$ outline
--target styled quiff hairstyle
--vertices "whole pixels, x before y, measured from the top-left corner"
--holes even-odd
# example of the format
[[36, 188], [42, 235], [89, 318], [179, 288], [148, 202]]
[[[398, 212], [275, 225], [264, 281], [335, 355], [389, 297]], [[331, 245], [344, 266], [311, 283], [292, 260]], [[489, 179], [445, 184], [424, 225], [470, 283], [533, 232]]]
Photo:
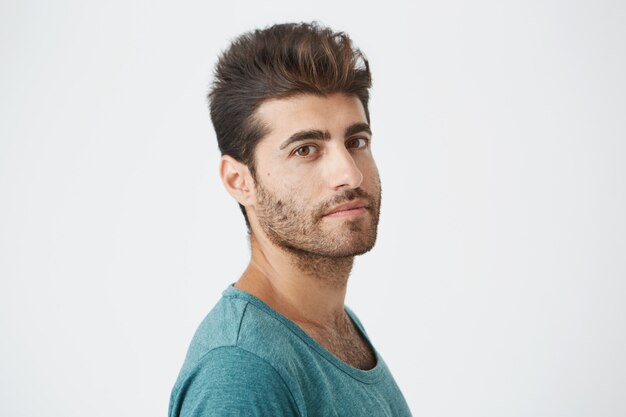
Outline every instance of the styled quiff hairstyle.
[[[235, 39], [227, 50], [221, 55], [215, 68], [214, 81], [208, 95], [211, 119], [214, 126], [220, 151], [247, 165], [254, 180], [257, 181], [254, 153], [257, 144], [267, 133], [267, 129], [255, 116], [255, 112], [264, 101], [275, 98], [286, 98], [300, 94], [313, 94], [322, 96], [334, 93], [343, 93], [358, 97], [362, 104], [369, 123], [368, 101], [371, 78], [368, 62], [360, 50], [353, 47], [351, 39], [344, 32], [335, 32], [314, 22], [280, 24], [246, 33]], [[239, 204], [249, 230], [250, 226], [244, 206]]]

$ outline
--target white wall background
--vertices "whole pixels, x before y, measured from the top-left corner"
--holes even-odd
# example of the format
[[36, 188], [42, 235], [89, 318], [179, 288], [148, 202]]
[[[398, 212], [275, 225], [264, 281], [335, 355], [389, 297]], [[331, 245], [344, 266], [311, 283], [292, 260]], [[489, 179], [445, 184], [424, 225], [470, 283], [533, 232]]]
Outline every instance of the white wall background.
[[283, 21], [317, 20], [350, 34], [371, 61], [375, 84], [371, 103], [376, 155], [383, 183], [383, 209], [377, 248], [358, 260], [352, 275], [347, 302], [359, 315], [395, 375], [415, 416], [626, 416], [626, 168], [626, 3], [618, 1], [440, 1], [408, 5], [387, 1], [372, 5], [354, 1], [182, 2], [128, 1], [1, 1], [0, 14], [0, 416], [165, 416], [170, 392], [193, 331], [227, 285], [238, 278], [248, 259], [243, 218], [217, 178], [218, 150], [204, 99], [217, 55], [233, 37], [249, 29]]

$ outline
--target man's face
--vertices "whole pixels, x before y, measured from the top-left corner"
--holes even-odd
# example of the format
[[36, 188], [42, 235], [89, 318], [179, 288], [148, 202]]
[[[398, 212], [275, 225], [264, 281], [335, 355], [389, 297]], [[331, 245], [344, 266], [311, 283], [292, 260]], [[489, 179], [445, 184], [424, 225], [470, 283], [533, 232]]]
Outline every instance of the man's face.
[[286, 99], [273, 99], [262, 104], [255, 115], [269, 128], [269, 134], [262, 139], [255, 150], [256, 170], [256, 201], [251, 210], [256, 221], [252, 222], [253, 233], [263, 232], [273, 244], [291, 252], [327, 257], [344, 257], [358, 255], [369, 251], [375, 244], [380, 209], [381, 189], [378, 172], [370, 148], [371, 135], [363, 107], [357, 97], [338, 94], [319, 96], [305, 94]]

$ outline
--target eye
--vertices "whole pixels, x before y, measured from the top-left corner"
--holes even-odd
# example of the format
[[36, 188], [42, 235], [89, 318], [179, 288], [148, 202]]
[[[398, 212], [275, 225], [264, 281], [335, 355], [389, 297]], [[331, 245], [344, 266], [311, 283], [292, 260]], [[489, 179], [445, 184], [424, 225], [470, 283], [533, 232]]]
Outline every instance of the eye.
[[359, 149], [364, 148], [368, 145], [369, 139], [361, 137], [356, 137], [358, 138], [353, 138], [349, 139], [346, 141], [346, 145], [348, 148], [352, 148]]
[[307, 157], [314, 154], [316, 151], [317, 153], [317, 148], [313, 145], [306, 145], [298, 148], [294, 151], [294, 155], [296, 155], [302, 157]]

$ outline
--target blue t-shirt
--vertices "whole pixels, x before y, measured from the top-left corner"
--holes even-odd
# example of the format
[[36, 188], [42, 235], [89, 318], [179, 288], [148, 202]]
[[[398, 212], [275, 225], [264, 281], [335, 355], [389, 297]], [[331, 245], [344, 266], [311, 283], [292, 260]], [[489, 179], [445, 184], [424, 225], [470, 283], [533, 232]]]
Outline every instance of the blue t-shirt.
[[302, 417], [333, 416], [382, 416], [397, 417], [412, 416], [404, 398], [380, 354], [374, 349], [359, 320], [349, 308], [344, 308], [375, 352], [377, 363], [371, 370], [361, 370], [353, 367], [337, 358], [294, 323], [256, 297], [231, 285], [223, 292], [222, 297], [202, 322], [194, 335], [182, 368], [172, 391], [169, 408], [169, 417], [248, 416], [298, 416]]

